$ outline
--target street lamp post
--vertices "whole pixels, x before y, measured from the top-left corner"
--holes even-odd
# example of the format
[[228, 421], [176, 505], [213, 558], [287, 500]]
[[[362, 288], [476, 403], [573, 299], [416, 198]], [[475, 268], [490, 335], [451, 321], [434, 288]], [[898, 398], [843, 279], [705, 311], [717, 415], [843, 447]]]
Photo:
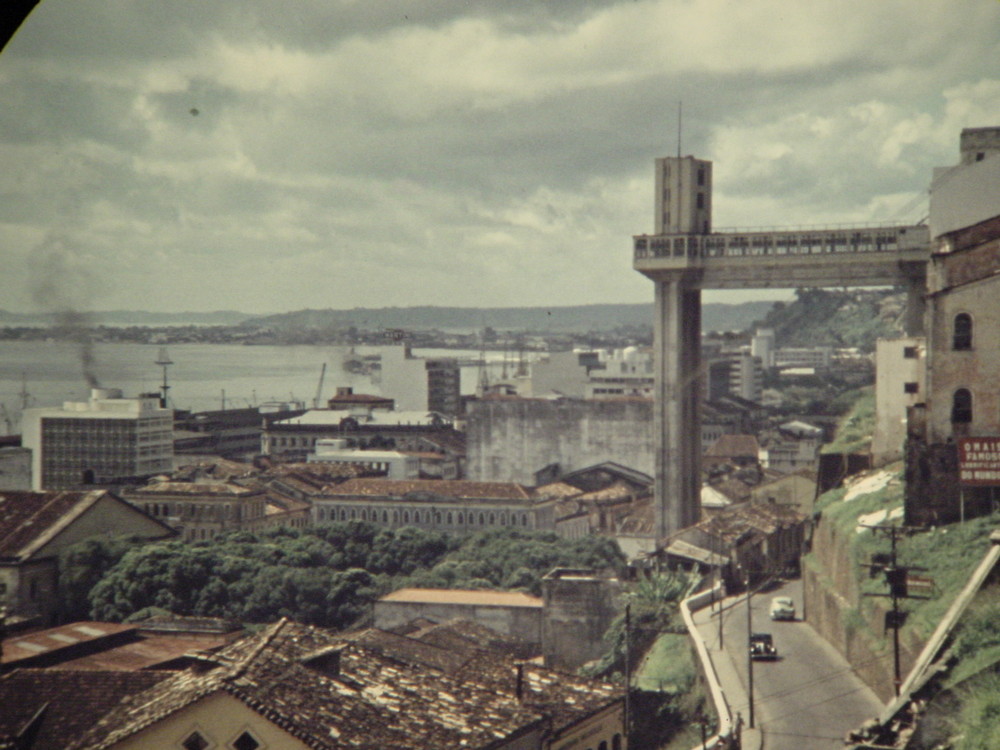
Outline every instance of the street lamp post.
[[752, 633], [751, 600], [751, 592], [749, 571], [745, 573], [746, 597], [747, 623], [747, 650], [748, 672], [748, 698], [749, 704], [748, 711], [749, 727], [754, 729], [754, 709], [753, 686], [753, 664], [752, 651], [750, 647]]

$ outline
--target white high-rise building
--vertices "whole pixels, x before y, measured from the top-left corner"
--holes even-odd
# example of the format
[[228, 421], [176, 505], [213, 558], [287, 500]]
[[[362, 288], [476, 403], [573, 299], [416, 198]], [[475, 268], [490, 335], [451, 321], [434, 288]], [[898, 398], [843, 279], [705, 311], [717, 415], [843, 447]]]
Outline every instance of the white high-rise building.
[[762, 328], [757, 330], [751, 341], [751, 354], [760, 359], [761, 364], [766, 370], [775, 367], [775, 330], [767, 328]]
[[22, 421], [22, 445], [32, 450], [32, 490], [55, 490], [132, 478], [140, 478], [171, 471], [173, 459], [173, 410], [160, 406], [159, 394], [147, 394], [134, 398], [123, 398], [120, 389], [94, 388], [87, 402], [65, 402], [63, 406], [25, 409]]

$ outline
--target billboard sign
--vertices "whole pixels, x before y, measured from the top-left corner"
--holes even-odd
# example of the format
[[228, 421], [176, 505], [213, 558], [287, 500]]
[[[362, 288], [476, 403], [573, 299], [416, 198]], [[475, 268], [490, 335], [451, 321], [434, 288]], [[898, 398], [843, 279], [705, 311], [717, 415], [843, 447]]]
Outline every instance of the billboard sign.
[[959, 458], [960, 480], [961, 484], [969, 486], [1000, 486], [1000, 437], [978, 437], [959, 439]]

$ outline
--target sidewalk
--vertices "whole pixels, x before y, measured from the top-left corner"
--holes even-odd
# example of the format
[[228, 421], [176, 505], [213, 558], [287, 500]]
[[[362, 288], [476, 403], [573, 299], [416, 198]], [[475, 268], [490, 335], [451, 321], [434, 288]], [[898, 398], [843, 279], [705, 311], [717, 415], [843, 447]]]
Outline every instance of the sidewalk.
[[[745, 686], [730, 655], [720, 648], [717, 616], [712, 616], [712, 611], [719, 611], [717, 606], [706, 606], [692, 613], [694, 622], [704, 642], [727, 703], [734, 717], [739, 713], [743, 721], [741, 733], [741, 750], [760, 750], [763, 746], [763, 734], [758, 726], [752, 729], [747, 726], [747, 711], [749, 704]], [[740, 599], [738, 597], [730, 597], [722, 602], [724, 611]]]

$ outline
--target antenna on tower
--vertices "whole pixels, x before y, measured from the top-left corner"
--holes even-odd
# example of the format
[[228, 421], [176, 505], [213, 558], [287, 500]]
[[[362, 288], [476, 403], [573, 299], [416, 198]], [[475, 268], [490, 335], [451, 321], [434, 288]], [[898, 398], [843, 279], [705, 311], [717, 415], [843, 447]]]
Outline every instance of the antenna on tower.
[[167, 408], [167, 396], [169, 388], [167, 370], [168, 366], [173, 364], [168, 355], [166, 347], [160, 347], [155, 364], [162, 367], [163, 376], [161, 388], [161, 393], [160, 404], [161, 408]]
[[678, 106], [678, 120], [677, 143], [677, 155], [678, 159], [681, 158], [682, 150], [682, 101], [679, 101]]

